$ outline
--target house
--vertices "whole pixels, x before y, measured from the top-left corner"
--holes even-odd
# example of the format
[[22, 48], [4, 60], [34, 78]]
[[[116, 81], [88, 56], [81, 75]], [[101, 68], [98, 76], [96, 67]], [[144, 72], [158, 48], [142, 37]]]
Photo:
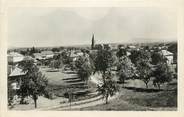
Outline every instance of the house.
[[41, 52], [42, 58], [43, 58], [50, 59], [48, 58], [53, 58], [54, 54], [52, 51], [43, 51]]
[[16, 63], [21, 62], [24, 58], [25, 57], [21, 54], [17, 52], [10, 52], [8, 55], [8, 62], [11, 63]]
[[130, 56], [131, 55], [131, 51], [123, 46], [120, 46], [119, 49], [119, 53], [120, 51], [122, 55]]
[[126, 56], [130, 56], [132, 54], [130, 53], [132, 52], [126, 51]]
[[33, 55], [35, 59], [40, 60], [45, 59], [43, 58], [41, 53], [34, 53]]
[[112, 44], [111, 47], [112, 50], [117, 50], [118, 48], [118, 46], [114, 44]]
[[18, 66], [14, 66], [14, 69], [13, 67], [9, 68], [12, 70], [10, 70], [10, 74], [8, 76], [8, 81], [10, 84], [13, 90], [16, 90], [20, 88], [20, 86], [23, 76], [27, 75], [26, 74], [26, 72], [25, 72], [20, 68]]
[[130, 49], [136, 49], [136, 46], [131, 45], [127, 47]]
[[161, 50], [160, 52], [167, 60], [167, 64], [170, 65], [173, 63], [173, 53], [170, 52], [166, 50]]
[[85, 54], [83, 52], [77, 51], [71, 51], [70, 54], [70, 59], [71, 57], [72, 61], [76, 61], [79, 56], [83, 56]]

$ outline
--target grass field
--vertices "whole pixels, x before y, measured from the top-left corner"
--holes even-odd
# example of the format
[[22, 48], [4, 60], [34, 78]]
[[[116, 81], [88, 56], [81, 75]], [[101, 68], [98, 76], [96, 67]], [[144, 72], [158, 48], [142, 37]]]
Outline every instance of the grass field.
[[139, 88], [131, 87], [127, 87], [125, 88], [121, 87], [120, 91], [120, 95], [118, 99], [114, 100], [111, 100], [108, 104], [104, 104], [91, 107], [89, 107], [81, 109], [79, 110], [109, 110], [122, 111], [120, 110], [127, 111], [134, 111], [153, 110], [176, 110], [177, 106], [177, 84], [178, 83], [175, 82], [165, 85], [163, 90], [159, 90], [151, 88], [150, 89], [140, 88], [140, 86], [139, 84]]
[[[40, 67], [40, 71], [45, 75], [48, 80], [48, 89], [52, 96], [53, 94], [54, 96], [54, 98], [61, 97], [65, 97], [65, 94], [69, 91], [67, 90], [72, 90], [72, 92], [75, 92], [89, 90], [85, 93], [89, 92], [89, 93], [91, 92], [95, 92], [96, 90], [94, 86], [94, 85], [96, 85], [91, 82], [88, 83], [88, 87], [85, 88], [85, 84], [81, 80], [76, 73], [68, 71], [63, 72], [61, 69], [58, 71], [51, 72], [50, 68], [46, 67]], [[83, 97], [78, 97], [78, 101], [79, 100], [83, 98], [85, 98], [85, 94]], [[70, 85], [73, 84], [72, 86]], [[68, 89], [71, 88], [73, 89]], [[72, 88], [73, 87], [75, 88]]]
[[[120, 84], [121, 88], [120, 91], [120, 95], [118, 99], [109, 102], [109, 104], [105, 105], [106, 104], [80, 109], [83, 110], [118, 110], [116, 111], [125, 110], [135, 110], [139, 111], [144, 110], [153, 110], [149, 108], [159, 108], [163, 109], [168, 107], [171, 108], [176, 108], [177, 106], [177, 83], [176, 79], [173, 83], [167, 84], [162, 85], [161, 88], [163, 90], [159, 90], [152, 85], [152, 81], [150, 81], [148, 85], [150, 89], [146, 89], [145, 86], [144, 82], [140, 80], [127, 80], [123, 88], [122, 84]], [[41, 71], [45, 74], [49, 81], [49, 87], [53, 90], [52, 92], [57, 95], [57, 96], [62, 97], [65, 92], [65, 82], [62, 80], [67, 77], [74, 77], [72, 78], [78, 77], [74, 74], [67, 74], [60, 72], [62, 71], [56, 72], [47, 72], [48, 68], [45, 68]]]

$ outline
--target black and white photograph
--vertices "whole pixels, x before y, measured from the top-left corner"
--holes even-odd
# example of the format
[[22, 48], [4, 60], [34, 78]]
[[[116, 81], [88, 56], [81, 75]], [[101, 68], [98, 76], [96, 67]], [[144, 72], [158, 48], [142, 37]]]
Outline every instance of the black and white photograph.
[[178, 107], [178, 52], [177, 48], [178, 43], [177, 30], [177, 10], [172, 8], [152, 7], [9, 7], [7, 17], [7, 48], [7, 109], [10, 111], [27, 111], [31, 110], [38, 111], [177, 111]]

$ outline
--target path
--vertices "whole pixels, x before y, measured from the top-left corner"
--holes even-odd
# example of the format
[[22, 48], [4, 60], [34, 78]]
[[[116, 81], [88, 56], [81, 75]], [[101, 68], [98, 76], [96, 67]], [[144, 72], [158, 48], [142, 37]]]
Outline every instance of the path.
[[[93, 106], [101, 104], [104, 104], [105, 101], [103, 99], [101, 95], [93, 98], [88, 99], [75, 102], [72, 102], [70, 107], [70, 103], [66, 103], [50, 107], [37, 109], [38, 110], [67, 110], [74, 109], [78, 109], [86, 107]], [[114, 99], [118, 97], [118, 94], [117, 94], [114, 96], [109, 98], [109, 101]]]

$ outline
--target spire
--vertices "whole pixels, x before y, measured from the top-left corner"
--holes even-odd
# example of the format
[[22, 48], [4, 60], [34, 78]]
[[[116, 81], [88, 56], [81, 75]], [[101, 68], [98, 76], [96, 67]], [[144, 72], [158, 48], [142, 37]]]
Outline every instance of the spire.
[[94, 35], [93, 33], [92, 38], [91, 48], [93, 51], [95, 44]]

